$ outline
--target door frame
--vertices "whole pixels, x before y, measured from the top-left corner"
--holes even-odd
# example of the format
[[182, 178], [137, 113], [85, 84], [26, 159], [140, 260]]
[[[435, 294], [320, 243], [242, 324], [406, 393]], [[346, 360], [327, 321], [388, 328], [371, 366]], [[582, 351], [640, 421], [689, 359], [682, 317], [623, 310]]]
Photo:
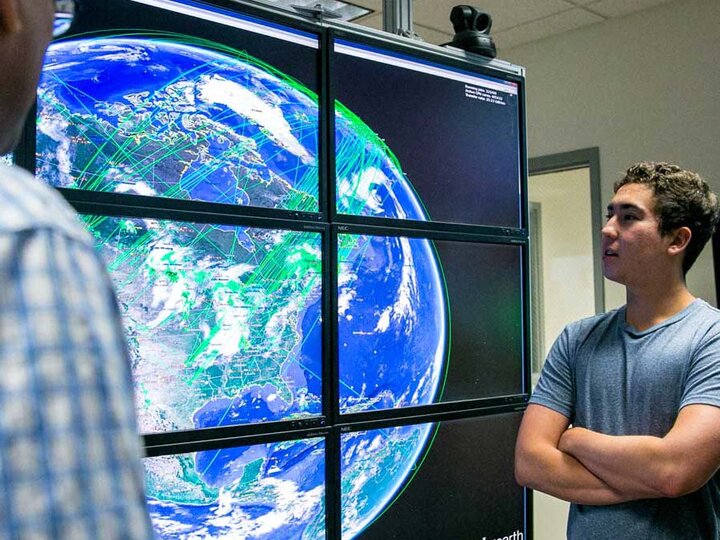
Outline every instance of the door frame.
[[528, 176], [539, 174], [566, 171], [581, 168], [589, 169], [591, 208], [591, 216], [593, 264], [594, 302], [596, 314], [604, 312], [605, 308], [604, 281], [600, 254], [601, 246], [601, 240], [600, 231], [603, 225], [600, 180], [600, 160], [598, 147], [592, 147], [573, 151], [531, 158], [528, 161], [529, 170]]

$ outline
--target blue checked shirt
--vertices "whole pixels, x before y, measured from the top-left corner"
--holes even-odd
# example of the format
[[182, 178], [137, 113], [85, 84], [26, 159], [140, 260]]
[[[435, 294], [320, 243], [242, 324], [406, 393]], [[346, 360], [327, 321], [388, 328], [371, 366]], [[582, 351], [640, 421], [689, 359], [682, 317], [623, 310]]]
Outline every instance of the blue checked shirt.
[[148, 539], [154, 537], [146, 509], [141, 468], [141, 446], [136, 427], [130, 370], [116, 301], [103, 263], [94, 250], [92, 239], [83, 229], [71, 208], [56, 192], [19, 169], [0, 165], [0, 540], [48, 539], [79, 540]]

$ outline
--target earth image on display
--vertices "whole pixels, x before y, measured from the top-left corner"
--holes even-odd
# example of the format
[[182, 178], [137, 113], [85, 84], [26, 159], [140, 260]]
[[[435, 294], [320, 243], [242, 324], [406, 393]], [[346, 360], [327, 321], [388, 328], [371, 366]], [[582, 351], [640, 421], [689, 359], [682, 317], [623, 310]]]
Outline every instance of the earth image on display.
[[[48, 183], [57, 187], [314, 212], [318, 212], [318, 97], [300, 83], [247, 54], [183, 36], [131, 35], [64, 40], [50, 45], [38, 95], [37, 174]], [[129, 344], [141, 432], [154, 433], [309, 417], [322, 414], [321, 359], [322, 242], [321, 233], [140, 218], [85, 215], [84, 219], [106, 261], [117, 290]], [[439, 392], [444, 366], [446, 331], [446, 305], [440, 267], [430, 241], [421, 239], [339, 235], [338, 258], [341, 413], [431, 403]], [[145, 460], [148, 500], [156, 533], [163, 539], [324, 538], [325, 442], [321, 437], [149, 458]], [[353, 538], [377, 518], [409, 480], [430, 436], [429, 424], [342, 435], [343, 538]], [[336, 113], [338, 212], [424, 220], [428, 218], [394, 155], [363, 121], [338, 103]]]

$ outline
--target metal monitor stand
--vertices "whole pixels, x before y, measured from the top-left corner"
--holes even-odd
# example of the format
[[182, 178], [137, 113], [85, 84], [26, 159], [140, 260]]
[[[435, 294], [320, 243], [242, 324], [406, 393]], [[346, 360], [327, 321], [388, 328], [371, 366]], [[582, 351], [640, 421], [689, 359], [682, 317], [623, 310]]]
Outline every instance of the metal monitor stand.
[[401, 35], [407, 37], [418, 38], [413, 29], [413, 9], [412, 0], [383, 0], [383, 30], [390, 33]]

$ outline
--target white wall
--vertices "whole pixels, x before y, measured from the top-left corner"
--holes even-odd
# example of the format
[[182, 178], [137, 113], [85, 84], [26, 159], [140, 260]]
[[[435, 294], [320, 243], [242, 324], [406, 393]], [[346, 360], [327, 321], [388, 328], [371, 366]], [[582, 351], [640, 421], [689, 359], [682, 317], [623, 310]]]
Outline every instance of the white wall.
[[544, 302], [543, 308], [544, 356], [548, 353], [551, 346], [568, 322], [595, 314], [592, 231], [590, 214], [591, 204], [589, 169], [582, 168], [573, 170], [532, 176], [528, 183], [528, 200], [541, 204], [542, 217], [541, 234], [541, 249], [543, 270], [542, 283]]
[[[657, 7], [517, 48], [499, 51], [500, 58], [527, 67], [527, 112], [529, 156], [534, 157], [596, 146], [600, 149], [603, 209], [612, 194], [612, 184], [631, 163], [641, 160], [667, 160], [698, 172], [720, 192], [720, 0], [678, 0]], [[691, 292], [715, 304], [711, 251], [709, 246], [687, 276]], [[606, 307], [610, 308], [625, 303], [622, 287], [606, 282]]]

